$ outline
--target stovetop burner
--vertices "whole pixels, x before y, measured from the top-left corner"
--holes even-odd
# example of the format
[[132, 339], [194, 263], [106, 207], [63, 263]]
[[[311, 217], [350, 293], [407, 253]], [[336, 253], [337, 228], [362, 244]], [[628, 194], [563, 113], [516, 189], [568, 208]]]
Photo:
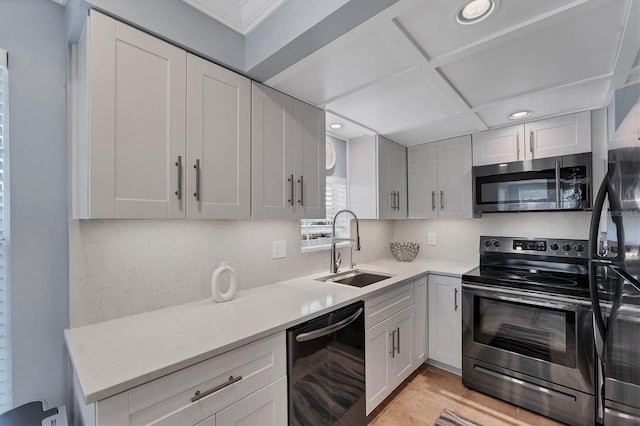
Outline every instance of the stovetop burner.
[[589, 299], [588, 260], [584, 254], [585, 240], [571, 240], [495, 237], [481, 237], [480, 246], [480, 267], [463, 274], [463, 281], [496, 287], [506, 287], [519, 290]]
[[546, 286], [551, 286], [568, 287], [577, 286], [578, 284], [576, 280], [563, 278], [543, 273], [541, 274], [535, 273], [537, 274], [528, 274], [523, 276], [522, 278], [527, 281], [541, 285]]

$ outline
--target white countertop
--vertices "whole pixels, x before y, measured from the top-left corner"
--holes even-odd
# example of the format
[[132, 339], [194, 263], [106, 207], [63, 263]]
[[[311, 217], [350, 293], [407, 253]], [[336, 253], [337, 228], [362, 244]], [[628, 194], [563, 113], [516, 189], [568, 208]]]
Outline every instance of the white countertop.
[[209, 299], [71, 329], [65, 330], [65, 339], [86, 403], [98, 401], [261, 338], [359, 300], [364, 300], [373, 294], [400, 282], [430, 273], [459, 276], [477, 265], [443, 261], [420, 261], [405, 263], [388, 258], [369, 263], [358, 265], [358, 269], [395, 275], [391, 278], [362, 288], [339, 284], [319, 282], [312, 279], [329, 274], [318, 274], [238, 292], [233, 300], [219, 304]]

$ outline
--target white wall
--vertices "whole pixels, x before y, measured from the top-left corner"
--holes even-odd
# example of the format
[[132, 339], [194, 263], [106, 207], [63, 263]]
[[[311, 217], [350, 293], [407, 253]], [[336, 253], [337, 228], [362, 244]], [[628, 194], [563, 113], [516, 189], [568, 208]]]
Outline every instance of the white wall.
[[[588, 239], [589, 227], [591, 212], [531, 212], [529, 213], [494, 213], [484, 214], [480, 219], [452, 220], [414, 220], [398, 221], [395, 226], [394, 237], [396, 241], [420, 242], [419, 259], [429, 259], [479, 261], [479, 236], [486, 235], [524, 237], [540, 237]], [[427, 246], [427, 232], [436, 232], [437, 246]]]
[[13, 392], [14, 406], [36, 399], [45, 399], [52, 405], [66, 404], [68, 393], [66, 350], [64, 346], [63, 331], [67, 324], [68, 267], [67, 206], [66, 72], [66, 43], [63, 8], [48, 0], [1, 0], [0, 5], [0, 46], [9, 51], [10, 132], [11, 252], [12, 352], [13, 356]]
[[[225, 221], [102, 220], [80, 221], [74, 220], [69, 226], [70, 274], [70, 325], [74, 327], [202, 299], [210, 297], [210, 281], [212, 273], [222, 260], [227, 260], [238, 274], [239, 291], [310, 274], [329, 271], [329, 251], [300, 253], [300, 222], [291, 220]], [[388, 255], [386, 245], [393, 237], [393, 223], [389, 221], [360, 221], [362, 251], [353, 257], [360, 263]], [[287, 258], [271, 260], [271, 252], [273, 240], [287, 240]], [[349, 254], [346, 248], [343, 252], [343, 266], [349, 263]]]

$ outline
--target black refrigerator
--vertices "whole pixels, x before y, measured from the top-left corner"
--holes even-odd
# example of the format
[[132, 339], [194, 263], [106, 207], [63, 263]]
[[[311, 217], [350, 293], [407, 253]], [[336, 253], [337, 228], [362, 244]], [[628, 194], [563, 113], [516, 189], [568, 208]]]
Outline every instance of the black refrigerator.
[[[589, 239], [589, 260], [590, 286], [594, 318], [594, 333], [598, 358], [598, 389], [595, 396], [600, 399], [596, 415], [597, 422], [609, 426], [640, 425], [640, 135], [631, 135], [621, 139], [609, 140], [608, 171], [600, 186], [595, 200]], [[614, 99], [616, 115], [609, 123], [614, 129], [630, 121], [634, 124], [640, 121], [640, 85], [628, 87]]]

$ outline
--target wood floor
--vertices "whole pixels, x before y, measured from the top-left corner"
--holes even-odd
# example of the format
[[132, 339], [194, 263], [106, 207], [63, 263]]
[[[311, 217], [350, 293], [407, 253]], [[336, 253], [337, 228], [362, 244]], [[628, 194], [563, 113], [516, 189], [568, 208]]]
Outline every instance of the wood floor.
[[369, 415], [369, 426], [433, 426], [443, 409], [447, 408], [458, 414], [485, 426], [522, 425], [542, 426], [561, 425], [555, 421], [466, 388], [462, 383], [461, 377], [431, 366], [424, 365]]

